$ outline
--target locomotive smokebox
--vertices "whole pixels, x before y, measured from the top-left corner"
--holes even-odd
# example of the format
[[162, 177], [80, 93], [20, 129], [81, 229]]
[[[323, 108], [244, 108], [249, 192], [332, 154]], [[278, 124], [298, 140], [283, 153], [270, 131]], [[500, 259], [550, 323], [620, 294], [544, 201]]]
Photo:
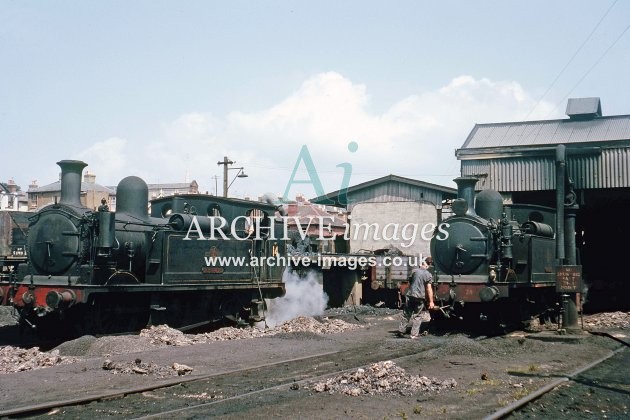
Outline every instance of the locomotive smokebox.
[[468, 207], [465, 214], [469, 216], [475, 215], [474, 202], [475, 191], [474, 188], [478, 180], [476, 177], [459, 177], [454, 180], [458, 187], [458, 198], [465, 200]]
[[84, 162], [75, 160], [64, 160], [57, 162], [61, 169], [61, 191], [60, 204], [63, 204], [80, 207], [82, 206], [80, 199], [81, 190], [82, 170], [88, 165]]

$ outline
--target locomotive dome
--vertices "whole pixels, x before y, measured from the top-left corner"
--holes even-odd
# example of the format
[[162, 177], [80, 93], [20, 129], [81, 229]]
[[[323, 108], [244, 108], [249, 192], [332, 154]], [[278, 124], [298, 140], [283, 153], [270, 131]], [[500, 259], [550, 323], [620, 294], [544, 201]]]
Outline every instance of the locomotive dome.
[[148, 217], [147, 209], [148, 199], [148, 187], [145, 181], [136, 176], [128, 176], [121, 180], [117, 187], [117, 212], [122, 213], [144, 219]]
[[491, 189], [480, 191], [476, 196], [475, 203], [475, 210], [477, 215], [485, 219], [492, 219], [496, 220], [500, 219], [503, 211], [503, 200], [500, 193]]

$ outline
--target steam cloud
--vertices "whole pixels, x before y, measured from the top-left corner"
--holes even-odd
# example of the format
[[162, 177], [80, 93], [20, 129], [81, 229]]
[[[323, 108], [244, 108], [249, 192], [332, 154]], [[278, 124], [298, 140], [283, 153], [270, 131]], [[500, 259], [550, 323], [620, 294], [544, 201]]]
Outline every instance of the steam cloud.
[[287, 269], [283, 275], [283, 280], [285, 284], [286, 290], [285, 296], [267, 301], [267, 312], [266, 320], [269, 327], [273, 327], [279, 325], [284, 322], [299, 316], [310, 316], [322, 314], [327, 307], [328, 297], [323, 291], [321, 275], [314, 271], [309, 271], [306, 275], [301, 277], [294, 271]]

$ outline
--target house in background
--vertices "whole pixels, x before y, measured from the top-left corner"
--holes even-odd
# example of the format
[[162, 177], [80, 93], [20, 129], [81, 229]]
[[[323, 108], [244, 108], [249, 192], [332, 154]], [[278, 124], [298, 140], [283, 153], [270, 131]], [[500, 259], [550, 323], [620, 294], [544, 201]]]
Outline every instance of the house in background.
[[11, 178], [5, 183], [0, 181], [0, 210], [9, 211], [28, 211], [28, 198], [26, 193], [22, 191], [18, 185]]
[[[106, 200], [111, 212], [116, 210], [116, 186], [104, 186], [96, 183], [96, 175], [88, 172], [83, 175], [83, 180], [81, 184], [81, 203], [88, 208], [96, 211], [100, 205], [102, 198]], [[29, 210], [33, 211], [46, 205], [54, 203], [59, 201], [61, 193], [61, 185], [60, 181], [39, 187], [35, 180], [29, 185], [28, 194], [28, 206]], [[198, 183], [194, 180], [189, 183], [170, 183], [148, 184], [149, 199], [181, 194], [198, 194]]]
[[[96, 175], [86, 172], [81, 183], [81, 192], [80, 199], [82, 204], [88, 208], [96, 211], [101, 203], [102, 198], [106, 199], [111, 209], [115, 209], [115, 191], [108, 187], [95, 183]], [[58, 202], [61, 196], [61, 180], [39, 187], [36, 181], [32, 182], [28, 190], [28, 203], [29, 210], [34, 211], [46, 205]]]
[[318, 205], [310, 202], [302, 195], [297, 194], [295, 201], [290, 201], [287, 205], [288, 229], [293, 232], [294, 240], [292, 244], [295, 250], [301, 233], [309, 236], [308, 249], [303, 249], [304, 252], [323, 253], [341, 253], [348, 252], [347, 246], [343, 238], [346, 228], [346, 223], [345, 212], [340, 209], [329, 206]]

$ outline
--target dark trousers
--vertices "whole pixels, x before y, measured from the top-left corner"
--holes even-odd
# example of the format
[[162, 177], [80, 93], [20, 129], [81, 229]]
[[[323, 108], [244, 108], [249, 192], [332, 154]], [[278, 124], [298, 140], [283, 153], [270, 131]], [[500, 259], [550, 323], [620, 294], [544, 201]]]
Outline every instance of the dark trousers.
[[407, 296], [403, 310], [402, 318], [399, 327], [399, 333], [405, 333], [409, 321], [412, 321], [411, 336], [418, 336], [422, 320], [422, 312], [425, 307], [424, 299]]

